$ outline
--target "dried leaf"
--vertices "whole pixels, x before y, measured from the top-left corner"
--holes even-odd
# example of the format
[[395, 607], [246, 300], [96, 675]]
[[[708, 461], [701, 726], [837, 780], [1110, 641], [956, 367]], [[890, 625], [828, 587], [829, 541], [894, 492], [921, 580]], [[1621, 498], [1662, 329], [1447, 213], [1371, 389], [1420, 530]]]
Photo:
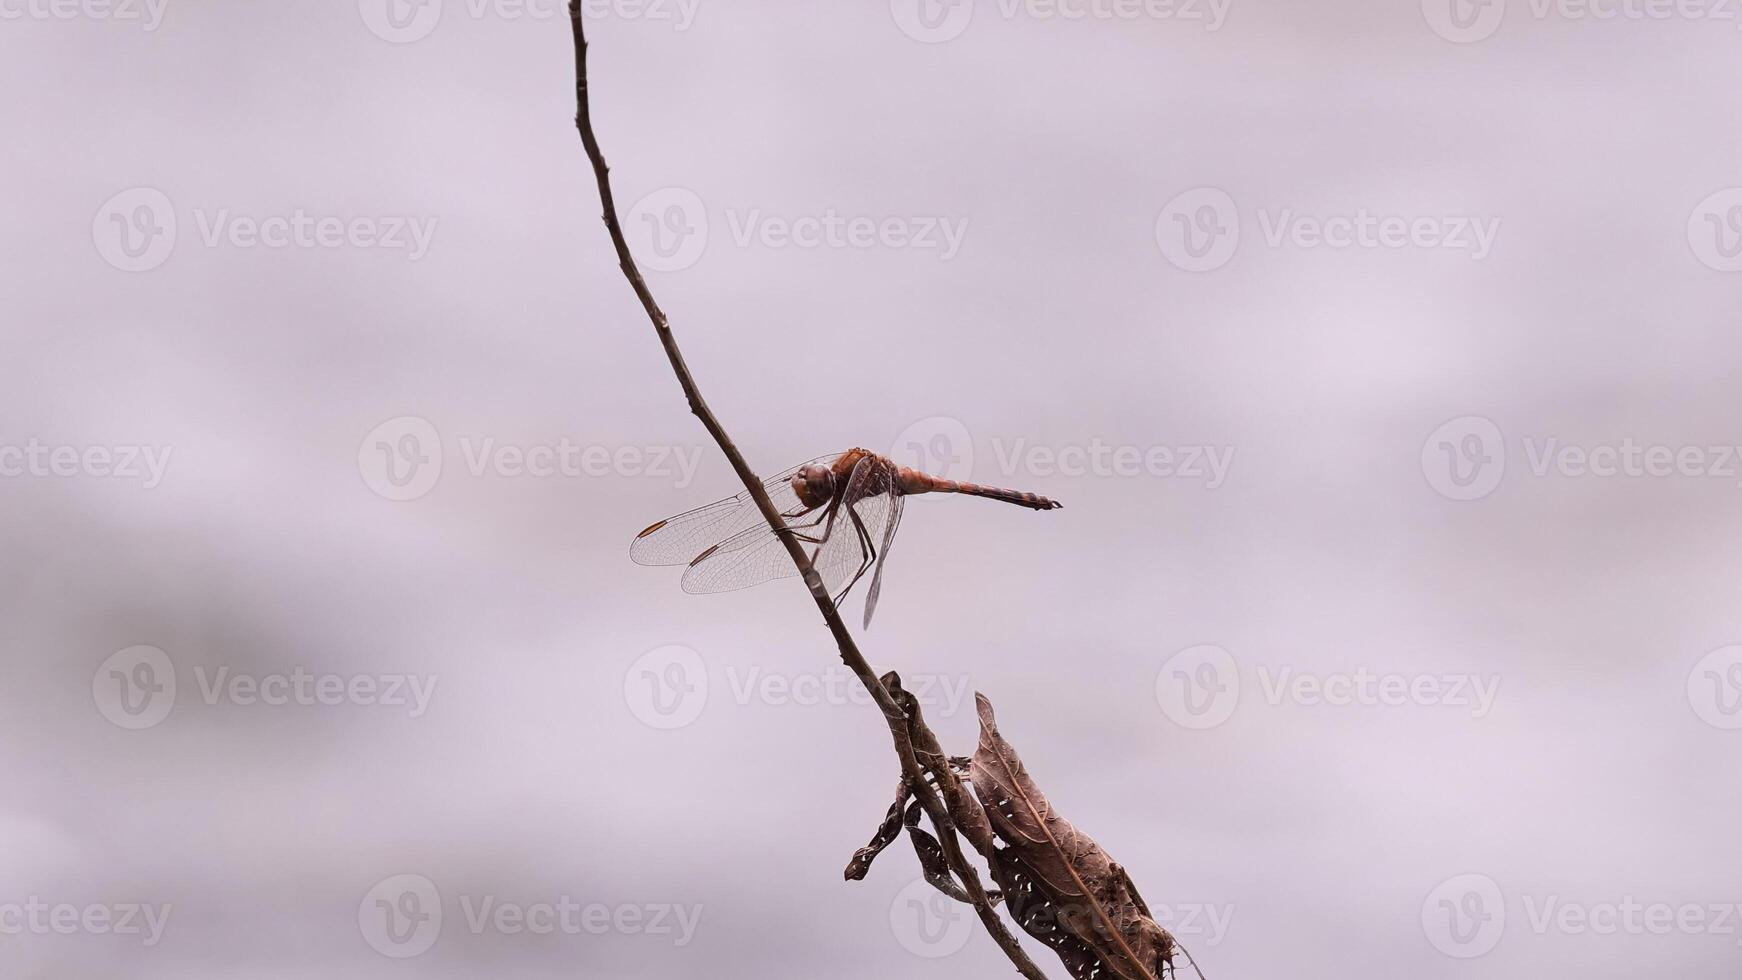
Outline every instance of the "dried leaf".
[[890, 671], [881, 680], [908, 717], [908, 736], [916, 757], [927, 779], [944, 803], [956, 828], [980, 854], [989, 856], [994, 842], [993, 833], [982, 806], [962, 784], [961, 776], [924, 720], [917, 698], [903, 688], [898, 673]]
[[905, 776], [898, 783], [897, 796], [871, 841], [855, 853], [844, 872], [845, 880], [862, 880], [868, 872], [873, 861], [902, 831], [904, 809], [910, 796], [908, 783]]
[[971, 899], [951, 873], [941, 844], [934, 836], [921, 828], [920, 821], [925, 811], [917, 800], [909, 806], [906, 814], [905, 825], [921, 865], [925, 880], [945, 895], [966, 904], [971, 904]]
[[1023, 929], [1055, 950], [1074, 977], [1084, 980], [1114, 976], [1128, 980], [1157, 980], [1171, 970], [1175, 939], [1150, 917], [1123, 870], [1093, 840], [1055, 813], [1028, 773], [1013, 747], [999, 734], [990, 701], [977, 694], [981, 739], [971, 765], [971, 782], [998, 839], [1005, 844], [991, 857], [993, 876], [1004, 890], [1008, 907]]

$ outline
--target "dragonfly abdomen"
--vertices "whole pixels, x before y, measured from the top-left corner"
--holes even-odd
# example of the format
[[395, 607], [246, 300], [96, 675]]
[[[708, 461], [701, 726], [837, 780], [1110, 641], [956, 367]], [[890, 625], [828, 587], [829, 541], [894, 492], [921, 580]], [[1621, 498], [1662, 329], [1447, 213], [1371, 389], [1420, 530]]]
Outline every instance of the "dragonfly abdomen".
[[1062, 504], [1045, 497], [1030, 492], [983, 486], [976, 484], [944, 479], [904, 467], [900, 474], [901, 491], [908, 494], [931, 492], [963, 494], [1001, 501], [1036, 510], [1046, 510], [1062, 508]]

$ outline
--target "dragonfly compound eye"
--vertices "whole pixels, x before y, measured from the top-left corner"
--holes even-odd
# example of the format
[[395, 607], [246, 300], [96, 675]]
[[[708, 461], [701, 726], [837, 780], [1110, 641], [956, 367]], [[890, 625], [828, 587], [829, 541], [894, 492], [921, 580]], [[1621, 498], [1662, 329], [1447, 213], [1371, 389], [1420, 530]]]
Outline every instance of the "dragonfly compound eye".
[[812, 464], [801, 469], [791, 478], [792, 488], [802, 503], [808, 507], [819, 507], [832, 496], [834, 479], [832, 471], [828, 467]]

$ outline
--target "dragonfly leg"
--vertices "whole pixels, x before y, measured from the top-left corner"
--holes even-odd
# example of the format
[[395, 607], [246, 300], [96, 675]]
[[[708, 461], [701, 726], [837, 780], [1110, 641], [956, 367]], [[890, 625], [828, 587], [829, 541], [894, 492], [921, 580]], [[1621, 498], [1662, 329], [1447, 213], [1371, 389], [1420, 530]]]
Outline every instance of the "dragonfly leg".
[[856, 535], [860, 543], [863, 560], [851, 579], [835, 599], [837, 605], [842, 602], [857, 582], [876, 561], [877, 553], [868, 531], [856, 511], [848, 508], [849, 515], [854, 525]]
[[816, 538], [808, 540], [817, 545], [810, 554], [810, 561], [814, 565], [823, 546], [833, 532], [833, 526], [838, 512], [840, 499], [838, 495], [828, 506], [823, 530]]
[[820, 513], [813, 519], [807, 522], [799, 523], [789, 523], [797, 518], [803, 517], [820, 509], [817, 507], [808, 507], [780, 515], [787, 522], [785, 526], [795, 539], [809, 543], [815, 543], [819, 544], [826, 539], [826, 535], [815, 536], [799, 533], [798, 529], [815, 527], [825, 519], [826, 514]]
[[[807, 515], [817, 510], [817, 507], [806, 507], [780, 515], [784, 522], [789, 522]], [[789, 527], [811, 527], [822, 521], [824, 514], [819, 514], [816, 518], [809, 522], [802, 524], [787, 523]]]

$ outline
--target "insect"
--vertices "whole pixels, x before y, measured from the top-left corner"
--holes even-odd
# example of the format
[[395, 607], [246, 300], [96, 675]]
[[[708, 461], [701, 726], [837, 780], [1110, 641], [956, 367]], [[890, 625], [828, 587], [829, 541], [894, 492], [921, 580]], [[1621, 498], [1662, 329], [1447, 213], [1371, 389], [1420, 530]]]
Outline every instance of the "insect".
[[[838, 604], [873, 565], [877, 566], [866, 595], [863, 624], [868, 627], [878, 600], [889, 551], [908, 496], [923, 493], [957, 493], [997, 500], [1036, 510], [1056, 509], [1063, 505], [1036, 494], [947, 480], [907, 467], [860, 447], [801, 463], [762, 482], [790, 533], [806, 548], [814, 568]], [[799, 574], [778, 534], [767, 524], [748, 491], [657, 522], [640, 532], [631, 545], [630, 558], [642, 565], [686, 565], [681, 587], [688, 593], [728, 592]]]

